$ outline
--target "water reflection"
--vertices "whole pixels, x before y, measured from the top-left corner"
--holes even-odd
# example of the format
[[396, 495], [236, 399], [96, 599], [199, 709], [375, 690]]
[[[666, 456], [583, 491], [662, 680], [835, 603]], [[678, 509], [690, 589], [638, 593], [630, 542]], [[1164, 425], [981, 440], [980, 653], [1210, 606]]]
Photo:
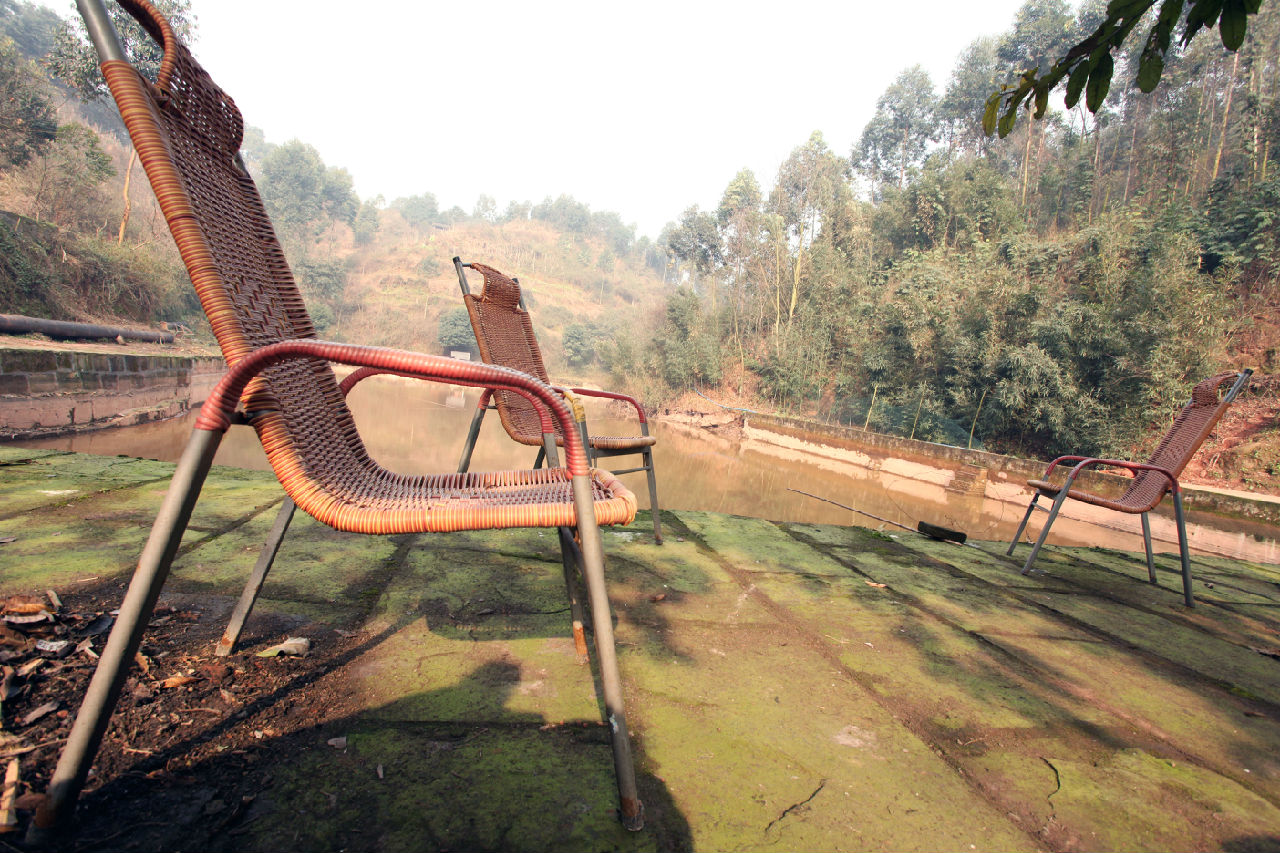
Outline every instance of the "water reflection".
[[[920, 519], [967, 533], [971, 539], [1007, 540], [1013, 535], [1027, 498], [1019, 483], [987, 484], [984, 471], [972, 482], [958, 482], [956, 473], [930, 466], [927, 459], [908, 460], [867, 457], [850, 461], [810, 455], [752, 436], [731, 436], [657, 421], [650, 426], [659, 439], [655, 452], [660, 496], [665, 509], [712, 511], [774, 520], [879, 527], [901, 532], [861, 515], [788, 490], [799, 489], [913, 528]], [[455, 470], [479, 391], [378, 376], [359, 384], [348, 400], [372, 455], [384, 466], [407, 475]], [[173, 461], [179, 457], [192, 427], [195, 413], [180, 419], [25, 444], [104, 455], [122, 454]], [[1063, 517], [1054, 525], [1051, 542], [1070, 545], [1095, 545], [1130, 550], [1141, 549], [1139, 519], [1074, 503], [1068, 504], [1081, 520]], [[1188, 528], [1193, 549], [1263, 562], [1280, 562], [1275, 534], [1260, 541], [1233, 528], [1225, 519], [1222, 528], [1194, 524]], [[473, 470], [528, 467], [537, 450], [510, 441], [493, 412], [484, 423], [472, 463]], [[231, 429], [218, 452], [215, 464], [266, 470], [270, 468], [251, 430]], [[597, 434], [634, 435], [635, 423], [610, 419], [588, 405], [589, 426]], [[1153, 515], [1153, 533], [1158, 551], [1176, 551], [1176, 531], [1171, 519]], [[624, 477], [645, 509], [649, 501], [642, 473]], [[620, 457], [613, 467], [630, 467], [628, 458]]]

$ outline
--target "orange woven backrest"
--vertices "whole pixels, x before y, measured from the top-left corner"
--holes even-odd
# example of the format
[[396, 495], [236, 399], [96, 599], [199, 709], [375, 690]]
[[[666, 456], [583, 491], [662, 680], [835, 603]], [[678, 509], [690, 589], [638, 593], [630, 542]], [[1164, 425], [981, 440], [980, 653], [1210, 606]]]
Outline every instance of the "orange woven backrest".
[[[1236, 379], [1237, 373], [1225, 373], [1208, 378], [1194, 387], [1190, 401], [1179, 413], [1147, 463], [1167, 469], [1176, 477], [1180, 474], [1203, 443], [1207, 439], [1230, 404], [1228, 399], [1220, 399], [1219, 388], [1227, 379]], [[1136, 478], [1119, 502], [1123, 504], [1142, 505], [1154, 505], [1168, 489], [1168, 481], [1158, 473], [1150, 472]]]
[[[167, 23], [146, 0], [121, 0], [121, 4], [163, 45], [165, 55], [157, 82], [151, 84], [126, 62], [106, 62], [101, 66], [224, 356], [231, 365], [257, 348], [283, 340], [314, 337], [316, 333], [253, 181], [238, 163], [244, 121], [235, 105], [176, 38]], [[296, 476], [304, 469], [314, 476], [321, 469], [365, 468], [369, 461], [331, 369], [323, 360], [292, 362], [270, 368], [246, 390], [244, 401], [278, 477]]]
[[[473, 263], [470, 267], [483, 275], [484, 283], [481, 294], [465, 294], [464, 300], [483, 361], [515, 369], [532, 375], [550, 384], [528, 312], [520, 307], [520, 288], [518, 283], [498, 270], [480, 263]], [[529, 445], [541, 446], [541, 421], [532, 404], [519, 395], [505, 391], [497, 391], [495, 398], [504, 428], [516, 440]]]

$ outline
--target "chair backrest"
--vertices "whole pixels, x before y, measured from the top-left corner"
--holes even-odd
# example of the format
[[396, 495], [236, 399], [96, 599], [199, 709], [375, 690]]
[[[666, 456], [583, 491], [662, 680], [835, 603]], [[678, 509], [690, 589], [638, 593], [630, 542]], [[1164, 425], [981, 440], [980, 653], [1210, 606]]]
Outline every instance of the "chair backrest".
[[[460, 283], [464, 288], [463, 298], [483, 361], [511, 368], [533, 375], [546, 383], [550, 383], [528, 311], [523, 306], [519, 283], [494, 268], [477, 262], [469, 266], [483, 276], [483, 288], [478, 295], [467, 291], [464, 272], [459, 268]], [[508, 434], [517, 441], [533, 446], [541, 446], [541, 420], [532, 405], [523, 397], [507, 391], [497, 391], [495, 397], [501, 421]]]
[[[1209, 378], [1194, 386], [1190, 400], [1178, 414], [1147, 463], [1169, 470], [1174, 476], [1179, 476], [1200, 447], [1209, 436], [1253, 371], [1247, 370], [1241, 373], [1222, 373]], [[1156, 472], [1148, 472], [1136, 478], [1119, 502], [1129, 505], [1154, 507], [1168, 490], [1168, 480]], [[1224, 394], [1220, 394], [1220, 387], [1233, 379], [1235, 384]]]
[[[244, 122], [233, 101], [214, 82], [175, 35], [165, 19], [145, 0], [118, 0], [165, 50], [157, 81], [149, 83], [127, 61], [111, 60], [102, 63], [102, 70], [188, 270], [202, 306], [228, 364], [233, 364], [255, 350], [282, 340], [315, 337], [315, 331], [255, 185], [238, 158]], [[321, 360], [287, 362], [270, 368], [247, 388], [243, 401], [278, 476], [304, 469], [317, 477], [329, 471], [368, 467], [370, 462], [330, 366]]]

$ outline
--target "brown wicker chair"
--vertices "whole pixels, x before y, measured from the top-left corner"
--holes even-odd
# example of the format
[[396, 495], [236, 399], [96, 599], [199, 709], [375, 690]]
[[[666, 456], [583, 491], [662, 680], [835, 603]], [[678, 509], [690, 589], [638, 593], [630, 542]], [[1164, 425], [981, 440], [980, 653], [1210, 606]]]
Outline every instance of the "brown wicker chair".
[[[518, 280], [481, 263], [464, 263], [456, 256], [454, 263], [466, 307], [483, 361], [519, 370], [550, 383]], [[640, 436], [592, 436], [584, 426], [582, 436], [587, 445], [590, 463], [594, 466], [602, 458], [640, 454], [641, 466], [612, 471], [616, 475], [645, 471], [647, 479], [655, 541], [661, 545], [660, 512], [652, 450], [657, 440], [649, 434], [646, 413], [636, 398], [613, 392], [583, 388], [555, 387], [567, 397], [580, 396], [612, 399], [628, 403], [637, 413]], [[523, 398], [503, 391], [483, 394], [475, 413], [461, 459], [459, 471], [467, 471], [483, 417], [489, 408], [497, 408], [503, 428], [514, 441], [541, 448], [535, 411]], [[484, 283], [480, 295], [472, 294], [464, 268], [472, 268], [482, 275]], [[536, 468], [544, 457], [540, 448]], [[557, 434], [557, 442], [563, 443], [563, 436]]]
[[[253, 182], [238, 159], [243, 122], [233, 102], [217, 87], [147, 0], [119, 0], [165, 50], [157, 81], [148, 83], [125, 59], [101, 0], [81, 0], [81, 8], [109, 85], [228, 364], [229, 371], [204, 405], [166, 496], [33, 827], [36, 839], [54, 832], [74, 808], [223, 432], [234, 423], [253, 426], [288, 498], [219, 651], [229, 652], [296, 507], [339, 530], [380, 534], [532, 527], [559, 527], [578, 654], [586, 654], [576, 574], [581, 571], [587, 585], [605, 714], [610, 725], [622, 820], [630, 830], [643, 825], [625, 717], [598, 525], [628, 524], [637, 510], [634, 496], [608, 472], [590, 470], [574, 416], [559, 394], [534, 377], [504, 368], [392, 350], [318, 341]], [[381, 468], [367, 453], [343, 397], [352, 385], [376, 372], [506, 391], [531, 401], [552, 467], [536, 470], [406, 477]], [[340, 386], [329, 363], [359, 367]], [[565, 467], [557, 462], [556, 432], [563, 436]]]
[[[1043, 478], [1027, 481], [1035, 492], [1007, 552], [1012, 555], [1040, 498], [1044, 496], [1053, 499], [1048, 518], [1023, 567], [1021, 574], [1029, 573], [1065, 500], [1070, 498], [1124, 513], [1140, 514], [1150, 583], [1157, 584], [1148, 514], [1171, 492], [1173, 497], [1180, 550], [1184, 600], [1188, 607], [1194, 606], [1189, 554], [1181, 490], [1177, 478], [1205, 440], [1253, 373], [1247, 369], [1240, 373], [1223, 373], [1202, 381], [1193, 390], [1191, 399], [1178, 415], [1149, 460], [1144, 464], [1115, 460], [1076, 456], [1059, 457], [1050, 463]], [[1119, 498], [1108, 498], [1073, 488], [1073, 484], [1083, 472], [1097, 466], [1122, 468], [1135, 478]], [[1065, 463], [1073, 463], [1062, 485], [1049, 482], [1053, 471]], [[1219, 397], [1219, 388], [1230, 381], [1234, 381], [1227, 393]]]

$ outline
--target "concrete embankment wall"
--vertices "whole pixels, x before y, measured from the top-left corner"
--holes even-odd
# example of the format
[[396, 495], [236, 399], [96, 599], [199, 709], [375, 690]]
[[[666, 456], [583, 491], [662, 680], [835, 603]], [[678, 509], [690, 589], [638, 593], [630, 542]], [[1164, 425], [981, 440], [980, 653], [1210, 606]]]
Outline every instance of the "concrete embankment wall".
[[[744, 438], [888, 471], [903, 476], [937, 483], [948, 490], [979, 495], [1025, 505], [1030, 493], [1024, 488], [1027, 480], [1044, 476], [1046, 463], [876, 433], [856, 428], [826, 425], [810, 421], [767, 415], [747, 414], [743, 422]], [[1186, 509], [1272, 526], [1280, 526], [1280, 500], [1267, 495], [1242, 495], [1184, 485]], [[1080, 480], [1080, 487], [1099, 494], [1119, 495], [1130, 481], [1127, 476], [1091, 472]]]
[[226, 368], [221, 358], [212, 356], [170, 355], [138, 355], [68, 350], [48, 350], [0, 347], [0, 440], [46, 437], [105, 427], [125, 426], [176, 416], [204, 401]]

